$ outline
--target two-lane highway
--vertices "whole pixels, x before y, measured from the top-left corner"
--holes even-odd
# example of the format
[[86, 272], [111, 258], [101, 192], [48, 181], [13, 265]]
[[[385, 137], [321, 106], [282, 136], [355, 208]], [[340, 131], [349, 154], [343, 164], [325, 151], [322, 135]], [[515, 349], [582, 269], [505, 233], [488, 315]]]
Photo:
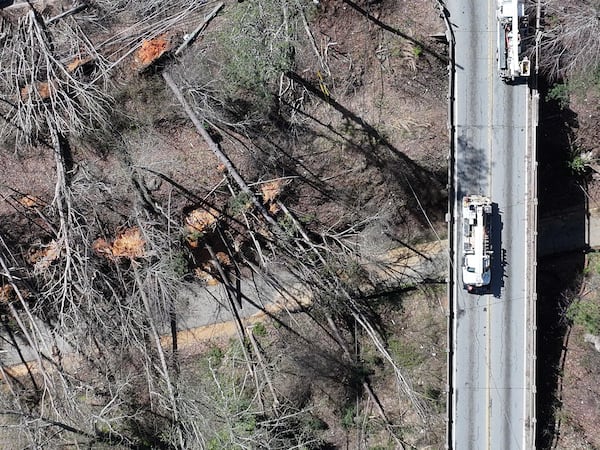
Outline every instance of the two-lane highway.
[[[530, 91], [526, 83], [506, 84], [498, 74], [496, 55], [497, 41], [496, 0], [447, 0], [455, 42], [454, 159], [453, 240], [454, 244], [451, 273], [454, 281], [450, 294], [453, 305], [451, 355], [450, 447], [457, 450], [472, 449], [477, 450], [494, 449], [503, 450], [532, 448], [531, 405], [533, 379], [529, 370], [531, 321], [528, 295], [530, 248], [527, 244], [529, 238], [528, 205], [531, 196], [528, 165]], [[491, 288], [485, 294], [475, 295], [463, 289], [461, 269], [462, 259], [462, 196], [475, 194], [489, 197], [493, 201], [492, 232], [493, 263]]]

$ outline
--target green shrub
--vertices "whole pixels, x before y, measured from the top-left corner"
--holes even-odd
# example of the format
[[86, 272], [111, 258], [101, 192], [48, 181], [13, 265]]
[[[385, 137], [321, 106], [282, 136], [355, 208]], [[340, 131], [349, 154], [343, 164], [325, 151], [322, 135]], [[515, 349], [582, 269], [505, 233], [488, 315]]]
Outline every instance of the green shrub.
[[422, 56], [423, 52], [423, 48], [422, 47], [418, 45], [414, 45], [412, 48], [412, 52], [414, 56], [418, 58], [418, 57]]
[[341, 423], [342, 427], [347, 430], [353, 428], [355, 425], [355, 417], [356, 409], [354, 405], [349, 405], [351, 406], [347, 406], [343, 413]]
[[303, 417], [303, 423], [305, 427], [312, 431], [321, 431], [329, 429], [327, 423], [320, 418], [312, 414]]
[[206, 355], [207, 359], [211, 361], [212, 365], [216, 366], [220, 365], [222, 360], [224, 356], [223, 350], [219, 347], [215, 346], [212, 346], [208, 351]]
[[236, 428], [242, 432], [242, 434], [252, 433], [257, 427], [257, 422], [255, 414], [244, 414], [240, 420], [236, 425]]
[[574, 175], [579, 175], [584, 173], [586, 169], [586, 165], [583, 159], [580, 155], [574, 155], [571, 160], [567, 161], [567, 165], [569, 169], [573, 172]]
[[434, 410], [439, 413], [443, 412], [445, 408], [445, 397], [440, 389], [436, 387], [430, 385], [425, 388], [424, 395], [426, 399], [430, 401], [433, 406]]
[[229, 199], [228, 206], [228, 210], [231, 216], [235, 217], [249, 210], [253, 205], [250, 195], [244, 192], [239, 192], [236, 196]]
[[296, 234], [297, 229], [295, 224], [290, 216], [286, 214], [279, 217], [278, 217], [277, 221], [279, 225], [288, 235], [292, 236]]
[[439, 389], [431, 386], [428, 386], [425, 391], [425, 397], [429, 399], [434, 401], [438, 401], [441, 397], [442, 393]]
[[237, 100], [245, 108], [262, 111], [269, 110], [278, 87], [280, 73], [294, 69], [294, 47], [299, 33], [304, 30], [299, 27], [300, 23], [301, 2], [286, 0], [260, 0], [234, 4], [231, 10], [230, 22], [218, 36], [217, 41], [221, 51], [223, 88], [228, 98]]
[[208, 441], [207, 446], [207, 450], [228, 450], [230, 449], [232, 450], [236, 447], [231, 443], [229, 441], [227, 433], [223, 430], [221, 430], [213, 437]]
[[575, 300], [569, 307], [567, 311], [567, 316], [573, 323], [581, 326], [589, 333], [595, 335], [600, 335], [600, 304], [597, 302], [589, 300]]
[[590, 152], [581, 152], [581, 150], [576, 147], [572, 150], [570, 160], [566, 162], [568, 167], [575, 176], [579, 176], [584, 175], [594, 161], [594, 159]]
[[171, 260], [171, 264], [174, 274], [180, 278], [185, 276], [189, 272], [188, 267], [188, 262], [185, 254], [181, 251], [173, 254]]
[[546, 97], [546, 101], [556, 101], [561, 109], [565, 109], [569, 106], [570, 98], [570, 90], [569, 86], [565, 83], [557, 83], [550, 88]]
[[253, 327], [253, 333], [255, 336], [262, 337], [266, 336], [267, 332], [267, 330], [265, 326], [262, 322], [257, 322]]

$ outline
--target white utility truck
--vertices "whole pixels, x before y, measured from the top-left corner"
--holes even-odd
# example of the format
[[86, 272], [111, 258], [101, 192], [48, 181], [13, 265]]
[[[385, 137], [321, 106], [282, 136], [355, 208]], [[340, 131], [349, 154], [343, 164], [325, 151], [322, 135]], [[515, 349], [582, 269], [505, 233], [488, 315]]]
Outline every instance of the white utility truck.
[[525, 6], [523, 0], [498, 0], [497, 17], [497, 48], [498, 68], [500, 76], [504, 81], [510, 82], [522, 77], [528, 77], [530, 74], [530, 61], [527, 56], [523, 55], [523, 42], [524, 38], [527, 34], [528, 24], [528, 18], [525, 14]]
[[469, 291], [489, 285], [491, 280], [491, 260], [492, 252], [490, 240], [492, 205], [491, 200], [487, 197], [476, 195], [463, 197], [462, 215], [463, 223], [463, 258], [462, 273], [464, 286]]

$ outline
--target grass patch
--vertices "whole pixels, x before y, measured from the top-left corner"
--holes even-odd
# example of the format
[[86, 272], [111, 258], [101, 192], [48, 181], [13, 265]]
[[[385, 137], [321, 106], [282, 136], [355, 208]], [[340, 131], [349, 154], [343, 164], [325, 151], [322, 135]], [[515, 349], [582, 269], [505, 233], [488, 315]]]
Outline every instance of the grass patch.
[[253, 333], [255, 336], [262, 337], [266, 336], [267, 332], [267, 330], [263, 322], [257, 322], [253, 327]]
[[355, 405], [350, 405], [345, 408], [345, 409], [342, 416], [341, 423], [342, 427], [347, 430], [352, 429], [355, 425], [355, 421], [356, 409]]
[[590, 300], [575, 300], [569, 307], [567, 311], [567, 316], [574, 324], [582, 326], [586, 332], [595, 335], [600, 335], [600, 306], [597, 302]]
[[590, 253], [588, 256], [588, 261], [587, 265], [584, 270], [584, 275], [600, 275], [600, 253]]
[[409, 369], [415, 368], [422, 364], [424, 360], [422, 353], [418, 347], [413, 343], [405, 342], [395, 338], [391, 338], [388, 343], [390, 353], [395, 362], [402, 368]]

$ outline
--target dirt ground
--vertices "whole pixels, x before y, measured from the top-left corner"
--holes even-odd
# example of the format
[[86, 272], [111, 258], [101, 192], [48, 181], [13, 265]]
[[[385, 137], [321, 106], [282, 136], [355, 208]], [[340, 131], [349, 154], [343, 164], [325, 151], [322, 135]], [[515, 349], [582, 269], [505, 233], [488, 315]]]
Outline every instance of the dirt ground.
[[581, 327], [576, 327], [570, 331], [564, 365], [564, 374], [562, 382], [562, 408], [558, 415], [559, 427], [559, 435], [556, 441], [556, 449], [600, 449], [600, 432], [597, 426], [597, 419], [600, 414], [600, 389], [597, 381], [600, 376], [600, 353], [594, 347], [592, 343], [586, 342], [584, 338], [585, 332]]
[[[341, 231], [359, 218], [365, 221], [363, 232], [372, 251], [381, 252], [397, 245], [398, 241], [416, 243], [432, 237], [421, 212], [413, 207], [408, 183], [417, 190], [422, 205], [440, 234], [444, 234], [445, 193], [448, 138], [447, 126], [445, 46], [431, 36], [445, 32], [435, 0], [367, 1], [321, 0], [311, 30], [319, 59], [310, 46], [299, 51], [297, 73], [313, 91], [307, 98], [304, 123], [307, 134], [298, 140], [286, 142], [292, 164], [268, 172], [243, 135], [225, 134], [218, 135], [221, 147], [245, 179], [261, 182], [282, 176], [290, 179], [284, 202], [311, 229]], [[132, 213], [138, 200], [132, 184], [133, 173], [139, 175], [153, 197], [180, 218], [182, 229], [186, 212], [196, 203], [175, 184], [197, 196], [226, 204], [229, 196], [218, 161], [188, 121], [158, 74], [139, 74], [134, 71], [119, 76], [114, 89], [115, 103], [112, 127], [104, 138], [85, 136], [72, 143], [74, 187], [88, 193], [105, 210], [104, 226], [114, 233]], [[366, 342], [360, 353], [386, 411], [405, 426], [404, 436], [415, 448], [443, 448], [444, 438], [445, 316], [438, 306], [446, 300], [437, 292], [406, 297], [400, 309], [390, 309], [387, 318], [397, 331], [389, 337], [394, 354], [406, 367], [433, 412], [429, 424], [412, 415], [406, 400], [397, 401], [397, 389], [392, 376]], [[2, 144], [3, 161], [0, 185], [0, 232], [25, 253], [47, 235], [44, 206], [53, 203], [55, 185], [54, 157], [47, 147], [19, 147], [10, 142]], [[557, 431], [553, 448], [569, 450], [600, 449], [600, 431], [596, 425], [600, 412], [600, 355], [584, 337], [584, 329], [574, 325], [568, 336], [560, 380], [559, 404], [554, 413]], [[327, 426], [326, 439], [341, 448], [394, 448], [380, 422], [373, 420], [375, 407], [363, 398], [362, 409], [353, 409], [357, 398], [322, 376], [305, 394]], [[574, 126], [577, 146], [594, 158], [587, 182], [589, 208], [600, 208], [600, 171], [600, 126], [600, 93], [590, 90], [572, 95], [569, 122]], [[268, 335], [273, 357], [288, 350], [298, 358], [286, 361], [294, 376], [282, 373], [278, 382], [292, 386], [310, 385], [309, 374], [302, 371], [305, 353], [292, 345], [282, 330], [269, 323]], [[591, 289], [584, 298], [600, 303], [597, 292]], [[328, 339], [315, 331], [316, 345], [325, 345]], [[554, 186], [548, 192], [549, 199], [564, 186]], [[154, 171], [170, 179], [171, 184], [154, 175]], [[234, 334], [230, 327], [222, 332]]]
[[[600, 376], [600, 352], [586, 337], [590, 332], [585, 323], [588, 321], [587, 316], [582, 316], [579, 320], [575, 319], [564, 339], [560, 375], [556, 397], [558, 402], [555, 414], [556, 426], [556, 434], [552, 448], [569, 450], [588, 449], [600, 449], [600, 431], [597, 426], [597, 419], [600, 414], [600, 389], [597, 381]], [[576, 294], [571, 296], [574, 303], [580, 302], [593, 305], [600, 309], [600, 296], [597, 289], [600, 284], [600, 260], [597, 253], [591, 253], [586, 260], [586, 266], [580, 288]], [[588, 319], [598, 322], [598, 317]]]
[[[272, 173], [271, 177], [313, 174], [319, 183], [290, 183], [286, 203], [299, 217], [314, 219], [316, 227], [333, 227], [341, 230], [357, 217], [382, 219], [389, 234], [410, 241], [421, 240], [431, 233], [422, 214], [408, 208], [414, 201], [405, 183], [412, 183], [433, 222], [443, 231], [444, 225], [447, 140], [445, 95], [447, 84], [444, 46], [430, 36], [443, 32], [443, 25], [434, 0], [370, 3], [327, 0], [322, 2], [312, 31], [317, 48], [321, 49], [323, 65], [316, 64], [314, 56], [297, 55], [300, 65], [296, 70], [312, 85], [326, 91], [340, 108], [313, 100], [306, 111], [317, 120], [307, 122], [313, 136], [289, 149], [297, 164], [287, 173]], [[133, 207], [131, 181], [132, 167], [150, 185], [154, 197], [177, 212], [191, 206], [191, 201], [171, 186], [157, 179], [147, 169], [162, 173], [201, 197], [222, 193], [223, 173], [218, 170], [219, 163], [199, 137], [157, 74], [142, 76], [133, 73], [117, 81], [115, 91], [115, 114], [119, 139], [83, 141], [73, 145], [75, 179], [86, 185], [90, 183], [104, 186], [100, 201], [119, 203], [122, 210], [107, 218], [107, 225], [115, 229], [121, 216]], [[54, 186], [53, 156], [47, 148], [17, 148], [6, 152], [0, 194], [5, 201], [0, 202], [0, 212], [5, 218], [5, 231], [13, 232], [12, 221], [24, 226], [22, 234], [36, 235], [36, 213], [17, 204], [22, 195], [34, 196], [46, 204], [52, 203]], [[236, 136], [225, 136], [220, 144], [241, 174], [249, 179], [266, 175], [257, 173], [257, 159]], [[343, 139], [332, 139], [328, 129], [345, 130]], [[373, 148], [372, 139], [385, 143]]]

